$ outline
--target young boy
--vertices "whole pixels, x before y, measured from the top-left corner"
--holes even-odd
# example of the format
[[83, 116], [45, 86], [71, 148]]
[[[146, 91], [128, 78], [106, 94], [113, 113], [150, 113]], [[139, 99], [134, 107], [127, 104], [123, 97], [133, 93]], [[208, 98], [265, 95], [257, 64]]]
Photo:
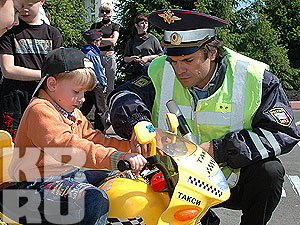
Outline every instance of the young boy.
[[21, 117], [31, 98], [32, 94], [41, 78], [41, 65], [47, 53], [63, 45], [63, 39], [59, 31], [55, 28], [44, 23], [39, 17], [39, 9], [45, 0], [22, 0], [19, 13], [20, 17], [19, 25], [14, 27], [2, 36], [0, 42], [0, 58], [1, 68], [4, 78], [0, 95], [0, 129], [8, 131], [14, 139]]
[[80, 109], [82, 111], [83, 115], [87, 116], [94, 104], [96, 108], [95, 113], [94, 128], [99, 130], [103, 132], [107, 128], [106, 124], [107, 116], [106, 98], [107, 80], [104, 70], [101, 63], [100, 53], [100, 49], [99, 49], [102, 38], [102, 34], [101, 30], [96, 29], [92, 29], [87, 31], [82, 34], [87, 43], [88, 44], [83, 47], [82, 51], [90, 60], [93, 64], [94, 68], [97, 78], [97, 84], [95, 88], [91, 91], [85, 93], [85, 101]]
[[[79, 223], [84, 224], [105, 224], [108, 213], [109, 203], [105, 192], [95, 187], [108, 175], [108, 171], [94, 170], [87, 170], [83, 172], [79, 167], [96, 169], [103, 168], [114, 170], [118, 161], [122, 159], [129, 161], [133, 170], [141, 170], [146, 161], [142, 155], [135, 153], [125, 153], [130, 151], [130, 145], [128, 141], [123, 141], [112, 138], [108, 139], [98, 130], [94, 130], [92, 126], [77, 108], [84, 100], [84, 92], [93, 89], [96, 84], [96, 77], [92, 67], [93, 65], [80, 50], [69, 48], [60, 48], [53, 51], [46, 56], [42, 66], [42, 78], [34, 94], [33, 98], [24, 113], [16, 137], [14, 154], [9, 169], [10, 176], [17, 181], [21, 192], [25, 189], [36, 190], [29, 199], [38, 199], [35, 195], [42, 195], [42, 206], [40, 210], [47, 218], [54, 215], [50, 222], [61, 224]], [[68, 214], [72, 220], [65, 220], [51, 211], [58, 207], [61, 203], [62, 215]], [[80, 204], [84, 199], [84, 205]]]

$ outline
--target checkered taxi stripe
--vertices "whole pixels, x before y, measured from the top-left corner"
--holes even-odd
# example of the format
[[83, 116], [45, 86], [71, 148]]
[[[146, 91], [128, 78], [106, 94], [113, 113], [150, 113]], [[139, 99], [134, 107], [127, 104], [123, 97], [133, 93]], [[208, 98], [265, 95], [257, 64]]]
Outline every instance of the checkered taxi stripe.
[[145, 223], [141, 217], [139, 215], [138, 217], [131, 219], [112, 218], [108, 218], [107, 221], [106, 225], [145, 225]]
[[211, 157], [210, 161], [207, 166], [207, 170], [208, 174], [212, 174], [211, 173], [216, 164], [215, 162]]
[[208, 191], [217, 196], [220, 197], [222, 196], [222, 192], [216, 188], [205, 182], [201, 180], [191, 176], [189, 176], [188, 181], [190, 183], [194, 185], [204, 189], [204, 190]]

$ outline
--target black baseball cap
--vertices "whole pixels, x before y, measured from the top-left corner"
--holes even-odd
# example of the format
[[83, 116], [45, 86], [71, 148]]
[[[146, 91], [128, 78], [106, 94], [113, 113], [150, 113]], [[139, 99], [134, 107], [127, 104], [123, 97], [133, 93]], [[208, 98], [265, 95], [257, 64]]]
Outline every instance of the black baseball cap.
[[230, 24], [226, 21], [212, 16], [197, 12], [193, 11], [177, 9], [167, 9], [163, 10], [159, 10], [151, 13], [148, 17], [148, 21], [159, 28], [164, 30], [164, 40], [162, 46], [166, 48], [166, 54], [170, 56], [179, 56], [184, 55], [191, 54], [199, 50], [202, 45], [210, 41], [215, 39], [215, 27], [220, 27]]
[[93, 68], [93, 63], [87, 58], [83, 52], [77, 49], [71, 48], [66, 48], [63, 47], [56, 49], [47, 54], [42, 64], [41, 73], [41, 79], [33, 94], [33, 96], [35, 96], [43, 83], [46, 79], [48, 77], [57, 74], [65, 72], [69, 72], [77, 69], [84, 68]]

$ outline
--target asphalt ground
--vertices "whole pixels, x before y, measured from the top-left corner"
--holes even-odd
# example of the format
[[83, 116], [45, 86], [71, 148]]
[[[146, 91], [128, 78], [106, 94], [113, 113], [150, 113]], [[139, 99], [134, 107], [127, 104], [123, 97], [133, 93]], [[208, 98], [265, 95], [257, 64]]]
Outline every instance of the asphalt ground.
[[[291, 152], [287, 154], [279, 156], [285, 168], [286, 172], [284, 185], [281, 200], [279, 204], [274, 212], [272, 217], [268, 224], [269, 225], [300, 225], [300, 162], [300, 143], [298, 143]], [[216, 214], [218, 215], [221, 220], [221, 225], [237, 225], [240, 223], [241, 211], [237, 211], [221, 208], [213, 209]], [[300, 109], [294, 111], [295, 120], [298, 126], [299, 131], [300, 129]]]

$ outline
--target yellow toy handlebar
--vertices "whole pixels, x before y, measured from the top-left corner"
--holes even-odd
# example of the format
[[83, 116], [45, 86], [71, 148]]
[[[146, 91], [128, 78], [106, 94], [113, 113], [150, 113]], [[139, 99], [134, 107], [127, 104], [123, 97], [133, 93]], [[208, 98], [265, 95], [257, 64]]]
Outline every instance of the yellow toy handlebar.
[[140, 121], [142, 122], [138, 122], [134, 127], [135, 132], [137, 137], [140, 144], [147, 144], [152, 143], [150, 156], [152, 156], [156, 155], [156, 142], [155, 138], [156, 134], [153, 124], [147, 121]]

